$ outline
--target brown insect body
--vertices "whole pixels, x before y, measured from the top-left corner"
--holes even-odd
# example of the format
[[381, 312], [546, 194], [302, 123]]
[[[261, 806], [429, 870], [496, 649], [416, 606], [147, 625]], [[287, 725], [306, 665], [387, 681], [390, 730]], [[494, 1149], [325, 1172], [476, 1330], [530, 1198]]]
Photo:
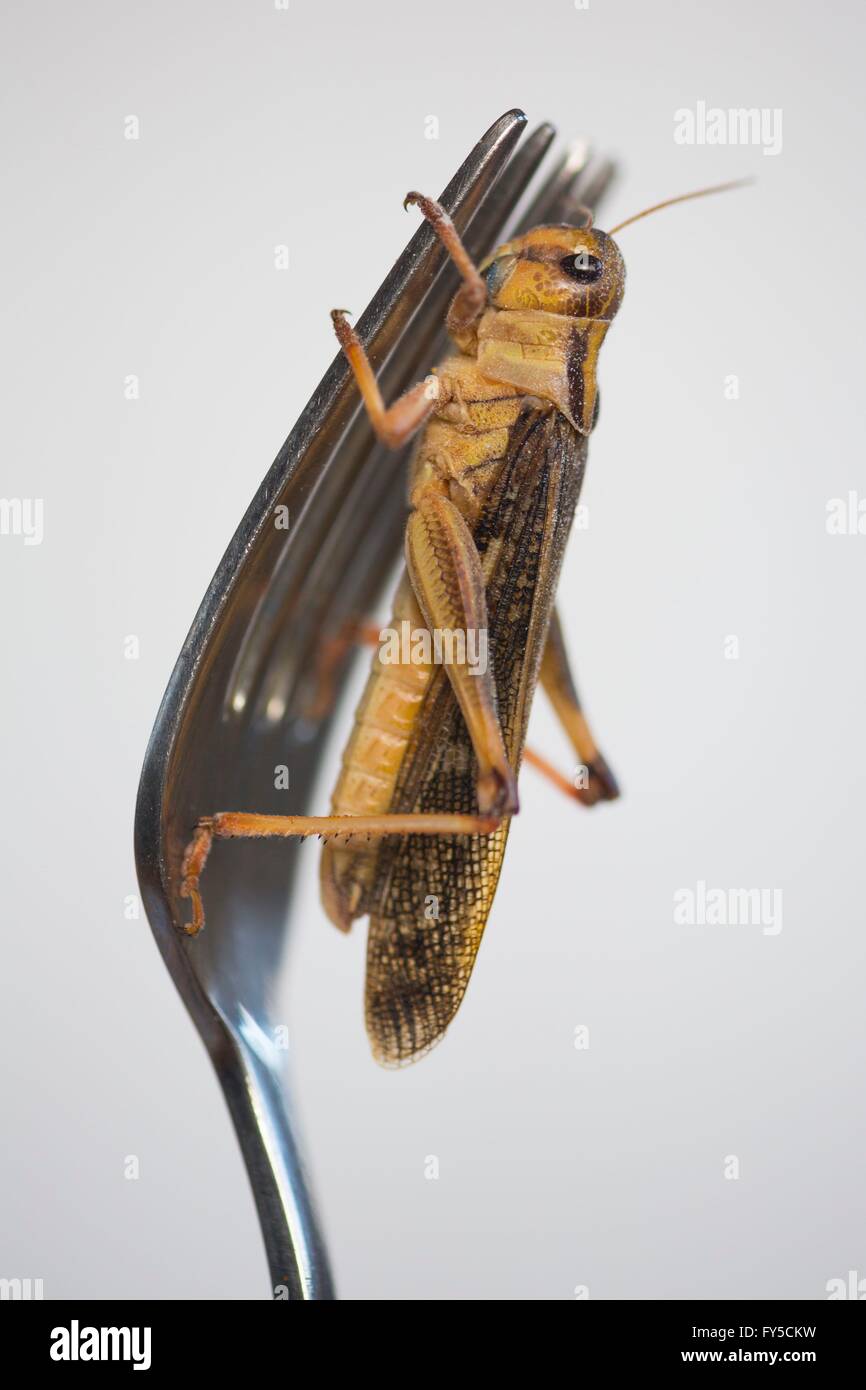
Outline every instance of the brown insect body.
[[[466, 648], [443, 666], [434, 652], [378, 652], [355, 720], [329, 816], [220, 812], [199, 818], [183, 859], [179, 894], [191, 901], [190, 935], [205, 926], [200, 880], [215, 838], [323, 835], [321, 886], [325, 911], [343, 931], [359, 916], [370, 914], [365, 1019], [375, 1057], [388, 1066], [421, 1056], [440, 1039], [463, 998], [495, 892], [511, 818], [517, 807], [517, 773], [524, 758], [570, 796], [588, 806], [618, 797], [618, 785], [596, 744], [575, 687], [554, 602], [559, 571], [585, 468], [588, 436], [597, 418], [596, 358], [624, 293], [625, 265], [611, 233], [562, 225], [540, 227], [501, 247], [476, 270], [446, 212], [431, 200], [410, 192], [462, 275], [446, 324], [457, 349], [431, 381], [418, 383], [387, 409], [363, 345], [339, 309], [331, 317], [376, 435], [386, 446], [399, 447], [422, 430], [412, 460], [405, 574], [396, 593], [391, 635], [405, 627], [429, 640], [439, 633], [486, 636], [489, 664], [468, 661]], [[579, 759], [579, 779], [573, 783], [525, 743], [529, 711], [539, 678]], [[664, 208], [739, 186], [740, 180], [666, 199], [617, 224], [614, 233]]]
[[[439, 366], [436, 404], [413, 453], [409, 500], [432, 490], [446, 496], [465, 519], [481, 561], [488, 612], [488, 647], [506, 756], [515, 775], [521, 763], [529, 714], [550, 626], [562, 557], [579, 494], [597, 403], [596, 366], [599, 347], [622, 298], [625, 271], [617, 246], [602, 233], [573, 227], [540, 228], [498, 250], [485, 266], [489, 303], [467, 323], [459, 291], [448, 322], [460, 350]], [[366, 1023], [377, 1060], [392, 1065], [415, 1059], [439, 1040], [463, 997], [495, 893], [510, 823], [507, 815], [492, 834], [436, 837], [419, 834], [325, 845], [321, 866], [322, 898], [330, 919], [345, 931], [356, 917], [369, 914]], [[377, 651], [331, 803], [334, 815], [478, 812], [479, 769], [466, 721], [445, 667], [415, 660], [385, 662]], [[391, 630], [423, 628], [425, 622], [411, 583], [412, 559], [398, 588]], [[561, 267], [574, 256], [587, 267], [603, 267], [591, 284], [576, 283]]]

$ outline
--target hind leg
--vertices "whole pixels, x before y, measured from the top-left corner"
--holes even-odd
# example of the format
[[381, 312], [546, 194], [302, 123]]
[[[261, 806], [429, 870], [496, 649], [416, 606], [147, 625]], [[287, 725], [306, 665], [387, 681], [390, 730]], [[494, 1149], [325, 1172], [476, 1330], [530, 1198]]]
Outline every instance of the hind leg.
[[[549, 630], [540, 673], [541, 683], [563, 728], [570, 740], [585, 771], [586, 786], [570, 786], [571, 793], [586, 805], [593, 805], [600, 801], [616, 799], [619, 795], [619, 786], [609, 766], [598, 748], [594, 736], [583, 712], [570, 666], [558, 614], [554, 611]], [[543, 760], [528, 754], [528, 760], [544, 771]]]
[[275, 815], [241, 812], [222, 812], [200, 819], [185, 852], [182, 862], [180, 896], [192, 900], [192, 917], [185, 929], [189, 935], [197, 935], [205, 924], [200, 882], [214, 839], [249, 838], [306, 838], [316, 836], [347, 844], [355, 837], [372, 839], [392, 835], [420, 834], [433, 836], [491, 834], [499, 827], [502, 818], [494, 815], [432, 814], [333, 815], [329, 816]]

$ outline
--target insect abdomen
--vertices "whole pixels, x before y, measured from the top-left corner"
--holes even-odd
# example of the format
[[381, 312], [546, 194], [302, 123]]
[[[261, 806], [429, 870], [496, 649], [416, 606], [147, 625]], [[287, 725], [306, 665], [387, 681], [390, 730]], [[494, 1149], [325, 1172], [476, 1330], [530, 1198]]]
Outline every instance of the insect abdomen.
[[[344, 751], [341, 770], [331, 801], [332, 814], [373, 815], [388, 811], [405, 753], [428, 686], [433, 667], [425, 663], [384, 660], [381, 647], [375, 654], [367, 683], [356, 712], [354, 727]], [[353, 918], [364, 913], [364, 892], [372, 880], [378, 846], [374, 841], [348, 844], [327, 843], [323, 851], [321, 867], [322, 901], [332, 922], [347, 931]], [[391, 628], [399, 634], [403, 623], [408, 623], [412, 632], [424, 623], [405, 575], [395, 597]]]

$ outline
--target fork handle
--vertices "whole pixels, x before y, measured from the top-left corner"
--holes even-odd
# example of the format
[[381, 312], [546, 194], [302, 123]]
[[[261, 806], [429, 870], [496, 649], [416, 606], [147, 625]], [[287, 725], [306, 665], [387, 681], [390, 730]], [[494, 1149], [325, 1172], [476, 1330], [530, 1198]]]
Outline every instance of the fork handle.
[[324, 1245], [280, 1079], [274, 1070], [251, 1050], [245, 1049], [233, 1036], [225, 1053], [213, 1059], [239, 1140], [258, 1211], [271, 1277], [274, 1300], [334, 1300], [336, 1295]]

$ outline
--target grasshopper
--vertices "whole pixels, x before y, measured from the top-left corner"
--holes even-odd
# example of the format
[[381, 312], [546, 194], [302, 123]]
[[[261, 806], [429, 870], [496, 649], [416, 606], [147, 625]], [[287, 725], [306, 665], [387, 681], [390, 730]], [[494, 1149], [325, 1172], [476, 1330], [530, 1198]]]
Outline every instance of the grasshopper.
[[[439, 1042], [463, 999], [493, 901], [511, 823], [519, 808], [517, 779], [524, 756], [571, 797], [589, 806], [617, 798], [618, 786], [583, 713], [554, 604], [562, 559], [583, 480], [589, 437], [598, 417], [597, 356], [625, 292], [625, 263], [613, 234], [662, 207], [738, 185], [728, 183], [668, 199], [603, 232], [591, 224], [541, 226], [500, 246], [476, 268], [449, 217], [436, 202], [414, 191], [405, 199], [428, 220], [462, 276], [445, 321], [455, 349], [432, 374], [386, 408], [364, 348], [342, 309], [332, 311], [333, 324], [376, 435], [394, 449], [417, 436], [411, 463], [405, 559], [387, 634], [409, 634], [411, 641], [379, 645], [356, 715], [328, 816], [282, 816], [222, 811], [199, 820], [183, 859], [181, 895], [191, 900], [190, 935], [205, 926], [200, 878], [215, 837], [322, 836], [321, 899], [330, 921], [347, 932], [356, 918], [369, 915], [365, 1015], [373, 1055], [386, 1067], [414, 1061]], [[540, 680], [577, 755], [580, 775], [573, 782], [525, 745], [531, 704]]]

